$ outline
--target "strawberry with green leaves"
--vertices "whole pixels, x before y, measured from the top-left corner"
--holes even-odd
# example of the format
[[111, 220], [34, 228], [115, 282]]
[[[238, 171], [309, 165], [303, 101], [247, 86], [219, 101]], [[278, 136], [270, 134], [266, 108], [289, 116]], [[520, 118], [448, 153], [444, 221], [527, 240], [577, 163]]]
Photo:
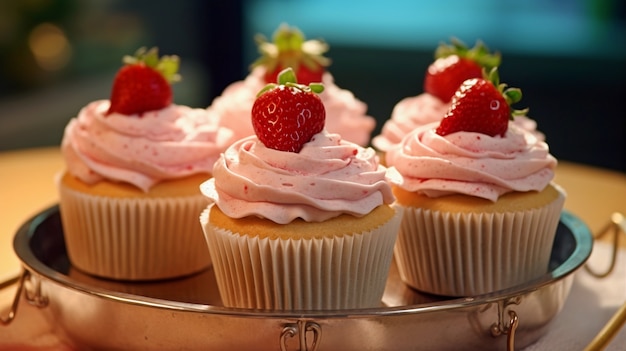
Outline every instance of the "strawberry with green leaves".
[[317, 93], [323, 92], [323, 85], [312, 83], [308, 85], [298, 84], [293, 68], [287, 68], [278, 75], [277, 84], [269, 84], [259, 92], [252, 108], [251, 116], [253, 128], [258, 138], [266, 147], [282, 151], [299, 152], [305, 143], [309, 142], [311, 137], [324, 129], [325, 121], [325, 108]]
[[322, 55], [328, 50], [328, 45], [322, 41], [318, 40], [306, 40], [302, 32], [294, 27], [283, 24], [276, 30], [273, 36], [273, 42], [268, 42], [263, 35], [257, 35], [255, 38], [261, 56], [252, 65], [252, 67], [263, 66], [267, 69], [264, 78], [266, 83], [273, 83], [277, 81], [277, 77], [280, 72], [286, 68], [292, 68], [300, 83], [306, 85], [311, 83], [322, 82], [322, 77], [327, 67], [330, 63], [330, 59]]
[[493, 68], [487, 75], [485, 70], [483, 78], [472, 78], [464, 81], [453, 96], [451, 106], [436, 129], [436, 133], [443, 136], [461, 131], [482, 133], [491, 136], [504, 136], [508, 128], [509, 121], [513, 120], [514, 116], [525, 115], [529, 109], [515, 110], [509, 106], [521, 100], [522, 96], [521, 90], [517, 88], [507, 88], [506, 84], [500, 83], [497, 68]]
[[125, 56], [123, 60], [125, 64], [117, 73], [114, 80], [110, 97], [110, 106], [106, 114], [118, 113], [126, 115], [140, 115], [145, 112], [161, 109], [170, 105], [173, 99], [171, 84], [181, 79], [177, 73], [179, 66], [179, 58], [175, 56], [164, 56], [159, 59], [157, 47], [151, 49], [141, 48], [132, 56]]
[[446, 44], [442, 44], [435, 50], [435, 61], [428, 66], [424, 82], [424, 91], [433, 95], [445, 102], [449, 102], [461, 83], [470, 78], [481, 78], [483, 68], [489, 70], [500, 65], [500, 53], [491, 54], [486, 46], [479, 40], [473, 48], [468, 48], [464, 43], [453, 37], [450, 45]]

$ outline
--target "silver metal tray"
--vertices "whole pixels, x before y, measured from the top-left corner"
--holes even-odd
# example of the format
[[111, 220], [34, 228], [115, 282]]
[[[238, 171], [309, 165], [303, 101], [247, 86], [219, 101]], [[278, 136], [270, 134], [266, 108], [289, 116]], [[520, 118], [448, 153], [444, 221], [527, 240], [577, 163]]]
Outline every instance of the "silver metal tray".
[[149, 283], [128, 283], [95, 278], [75, 270], [67, 258], [58, 207], [53, 206], [32, 218], [21, 227], [14, 238], [14, 248], [24, 267], [22, 279], [25, 299], [38, 305], [63, 338], [82, 350], [135, 350], [139, 349], [178, 350], [478, 350], [494, 350], [519, 349], [534, 342], [547, 332], [547, 326], [562, 308], [571, 288], [573, 274], [589, 257], [592, 247], [592, 236], [587, 226], [575, 216], [567, 212], [562, 213], [548, 271], [541, 278], [513, 288], [486, 295], [449, 299], [422, 294], [403, 285], [393, 264], [380, 308], [371, 309], [292, 313], [226, 308], [222, 306], [212, 269], [187, 278]]

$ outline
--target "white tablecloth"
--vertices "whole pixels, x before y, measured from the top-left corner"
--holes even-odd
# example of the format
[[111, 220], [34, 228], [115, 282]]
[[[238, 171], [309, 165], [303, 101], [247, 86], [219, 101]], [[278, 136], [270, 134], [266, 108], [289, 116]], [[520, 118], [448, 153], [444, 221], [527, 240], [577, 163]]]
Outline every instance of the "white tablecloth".
[[[597, 278], [587, 273], [584, 269], [580, 269], [576, 274], [570, 294], [563, 309], [554, 319], [549, 327], [549, 332], [536, 343], [524, 349], [524, 351], [537, 351], [554, 350], [573, 351], [582, 350], [588, 345], [626, 300], [626, 250], [620, 250], [614, 271], [607, 278]], [[596, 271], [602, 272], [607, 268], [611, 255], [611, 245], [604, 242], [595, 242], [591, 257], [587, 263]], [[621, 351], [626, 350], [626, 326], [624, 326], [607, 347], [607, 351]]]

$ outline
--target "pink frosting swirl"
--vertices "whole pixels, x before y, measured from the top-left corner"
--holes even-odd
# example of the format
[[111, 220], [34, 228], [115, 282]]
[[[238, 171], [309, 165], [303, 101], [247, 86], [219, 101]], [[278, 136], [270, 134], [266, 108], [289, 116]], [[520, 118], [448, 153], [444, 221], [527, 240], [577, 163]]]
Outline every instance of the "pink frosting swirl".
[[387, 164], [391, 167], [390, 171], [399, 173], [401, 179], [391, 181], [407, 191], [422, 193], [430, 197], [437, 197], [457, 193], [475, 196], [496, 201], [500, 195], [514, 191], [539, 191], [544, 189], [553, 178], [557, 161], [549, 152], [548, 145], [539, 139], [532, 133], [510, 122], [508, 130], [504, 137], [491, 137], [481, 133], [459, 132], [441, 136], [435, 133], [438, 121], [418, 128], [406, 136], [400, 145], [388, 151], [386, 155]]
[[541, 141], [545, 141], [545, 136], [542, 132], [537, 129], [537, 122], [533, 119], [526, 116], [516, 116], [512, 123], [519, 127], [532, 133], [537, 139]]
[[220, 96], [217, 96], [207, 108], [208, 113], [218, 120], [219, 125], [223, 126], [233, 131], [235, 141], [255, 134], [253, 128], [251, 121], [251, 110], [258, 93], [265, 85], [263, 78], [264, 71], [257, 68], [250, 73], [244, 80], [233, 82], [226, 87]]
[[390, 118], [386, 121], [381, 130], [381, 133], [372, 139], [372, 143], [374, 147], [381, 151], [387, 151], [400, 143], [403, 137], [418, 127], [429, 123], [441, 120], [451, 104], [444, 102], [435, 96], [428, 93], [423, 93], [416, 96], [408, 97], [401, 100], [394, 106]]
[[374, 118], [366, 114], [367, 106], [363, 101], [359, 100], [348, 90], [338, 87], [334, 82], [334, 78], [330, 73], [326, 72], [323, 77], [324, 90], [320, 95], [326, 111], [326, 127], [329, 132], [339, 134], [346, 140], [357, 144], [363, 146], [370, 144], [371, 134], [377, 123]]
[[201, 192], [214, 201], [225, 214], [235, 219], [253, 215], [282, 224], [288, 223], [298, 217], [310, 222], [319, 222], [344, 214], [363, 216], [382, 204], [391, 204], [394, 200], [390, 185], [386, 180], [386, 168], [378, 164], [378, 159], [374, 150], [341, 139], [339, 135], [322, 131], [314, 136], [299, 153], [285, 152], [267, 148], [254, 135], [233, 143], [215, 164], [212, 178], [201, 185]]
[[194, 109], [186, 106], [172, 105], [161, 110], [147, 112], [140, 116], [129, 116], [118, 114], [105, 115], [109, 105], [109, 100], [97, 100], [82, 108], [77, 117], [72, 119], [66, 127], [61, 146], [69, 172], [86, 183], [93, 184], [104, 179], [130, 183], [147, 192], [155, 184], [163, 180], [179, 178], [199, 173], [211, 173], [214, 162], [232, 141], [232, 132], [227, 129], [218, 127], [215, 122], [210, 120], [204, 109]]
[[[427, 93], [423, 93], [416, 96], [404, 98], [397, 103], [393, 109], [390, 117], [383, 126], [379, 135], [375, 136], [372, 140], [372, 145], [377, 149], [381, 151], [387, 151], [399, 144], [404, 136], [419, 127], [432, 122], [440, 121], [450, 107], [450, 103], [446, 103], [433, 95]], [[533, 133], [540, 140], [545, 140], [545, 136], [537, 130], [537, 123], [526, 116], [515, 117], [514, 124]]]
[[[326, 109], [326, 127], [328, 131], [340, 134], [346, 140], [365, 146], [369, 143], [371, 134], [377, 123], [374, 118], [366, 114], [367, 105], [358, 99], [348, 90], [342, 89], [335, 84], [333, 77], [330, 73], [326, 72], [323, 77], [324, 91], [319, 95]], [[255, 134], [254, 133], [251, 120], [251, 110], [258, 93], [266, 84], [263, 77], [266, 68], [257, 67], [243, 80], [232, 83], [224, 89], [221, 95], [215, 98], [207, 110], [219, 120], [221, 125], [234, 131], [236, 140]]]

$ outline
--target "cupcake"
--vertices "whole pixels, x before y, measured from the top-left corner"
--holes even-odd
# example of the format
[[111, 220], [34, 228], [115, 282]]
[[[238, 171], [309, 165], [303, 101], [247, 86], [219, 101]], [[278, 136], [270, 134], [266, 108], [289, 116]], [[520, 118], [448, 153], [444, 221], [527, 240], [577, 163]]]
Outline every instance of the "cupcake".
[[452, 101], [451, 107], [442, 120], [419, 127], [405, 137], [399, 145], [387, 152], [387, 163], [396, 177], [391, 178], [396, 204], [404, 209], [404, 215], [395, 249], [395, 258], [401, 278], [408, 285], [423, 292], [447, 296], [469, 296], [488, 293], [512, 287], [539, 277], [547, 272], [553, 241], [565, 198], [564, 190], [552, 182], [557, 161], [549, 152], [548, 144], [509, 120], [516, 114], [526, 112], [513, 110], [509, 106], [521, 99], [521, 91], [498, 83], [497, 70], [493, 69], [488, 79], [469, 79], [462, 84]]
[[[404, 136], [416, 128], [429, 123], [440, 121], [449, 109], [453, 95], [464, 80], [472, 78], [481, 78], [483, 69], [489, 70], [499, 65], [501, 60], [500, 52], [491, 53], [483, 42], [478, 41], [473, 48], [469, 48], [456, 38], [452, 38], [451, 44], [441, 43], [434, 53], [435, 60], [427, 68], [423, 85], [424, 91], [418, 95], [403, 98], [394, 106], [390, 117], [384, 124], [379, 135], [375, 136], [372, 140], [372, 145], [384, 156], [385, 152], [399, 143]], [[537, 131], [535, 121], [525, 116], [519, 116], [514, 122], [520, 126], [536, 133], [537, 136], [543, 139], [543, 134]]]
[[250, 121], [250, 111], [258, 93], [266, 84], [276, 82], [278, 73], [285, 68], [289, 67], [293, 68], [301, 84], [322, 82], [326, 88], [319, 95], [323, 102], [328, 116], [326, 127], [329, 132], [339, 134], [346, 140], [365, 146], [369, 144], [372, 132], [376, 124], [375, 119], [367, 114], [367, 105], [355, 97], [353, 93], [336, 85], [332, 74], [325, 70], [331, 61], [322, 55], [328, 50], [328, 44], [318, 40], [305, 40], [303, 33], [296, 28], [283, 24], [274, 33], [273, 42], [269, 42], [261, 35], [256, 37], [259, 51], [261, 55], [251, 66], [251, 73], [243, 80], [234, 82], [225, 88], [221, 95], [215, 98], [207, 110], [219, 120], [221, 125], [234, 131], [236, 140], [255, 134]]
[[312, 84], [308, 87], [295, 83], [293, 70], [288, 68], [279, 77], [279, 84], [263, 92], [255, 102], [251, 114], [256, 134], [242, 139], [231, 145], [215, 164], [213, 177], [201, 185], [201, 192], [212, 200], [200, 219], [206, 238], [223, 304], [229, 307], [274, 310], [330, 310], [377, 307], [381, 305], [381, 300], [393, 255], [393, 249], [401, 218], [401, 211], [391, 206], [394, 200], [384, 167], [379, 164], [375, 151], [344, 140], [337, 134], [324, 130], [325, 111], [321, 100], [314, 92], [321, 86]]
[[208, 117], [206, 110], [173, 104], [170, 82], [177, 80], [178, 57], [174, 56], [159, 58], [156, 48], [149, 51], [140, 48], [135, 57], [125, 57], [126, 65], [122, 67], [115, 77], [110, 99], [90, 102], [66, 126], [61, 146], [66, 168], [58, 178], [62, 224], [69, 258], [74, 267], [86, 273], [100, 277], [122, 280], [151, 280], [178, 277], [198, 272], [210, 266], [210, 260], [201, 228], [197, 224], [198, 214], [207, 206], [207, 200], [198, 190], [199, 185], [210, 176], [214, 162], [232, 141], [232, 132], [220, 127]]

